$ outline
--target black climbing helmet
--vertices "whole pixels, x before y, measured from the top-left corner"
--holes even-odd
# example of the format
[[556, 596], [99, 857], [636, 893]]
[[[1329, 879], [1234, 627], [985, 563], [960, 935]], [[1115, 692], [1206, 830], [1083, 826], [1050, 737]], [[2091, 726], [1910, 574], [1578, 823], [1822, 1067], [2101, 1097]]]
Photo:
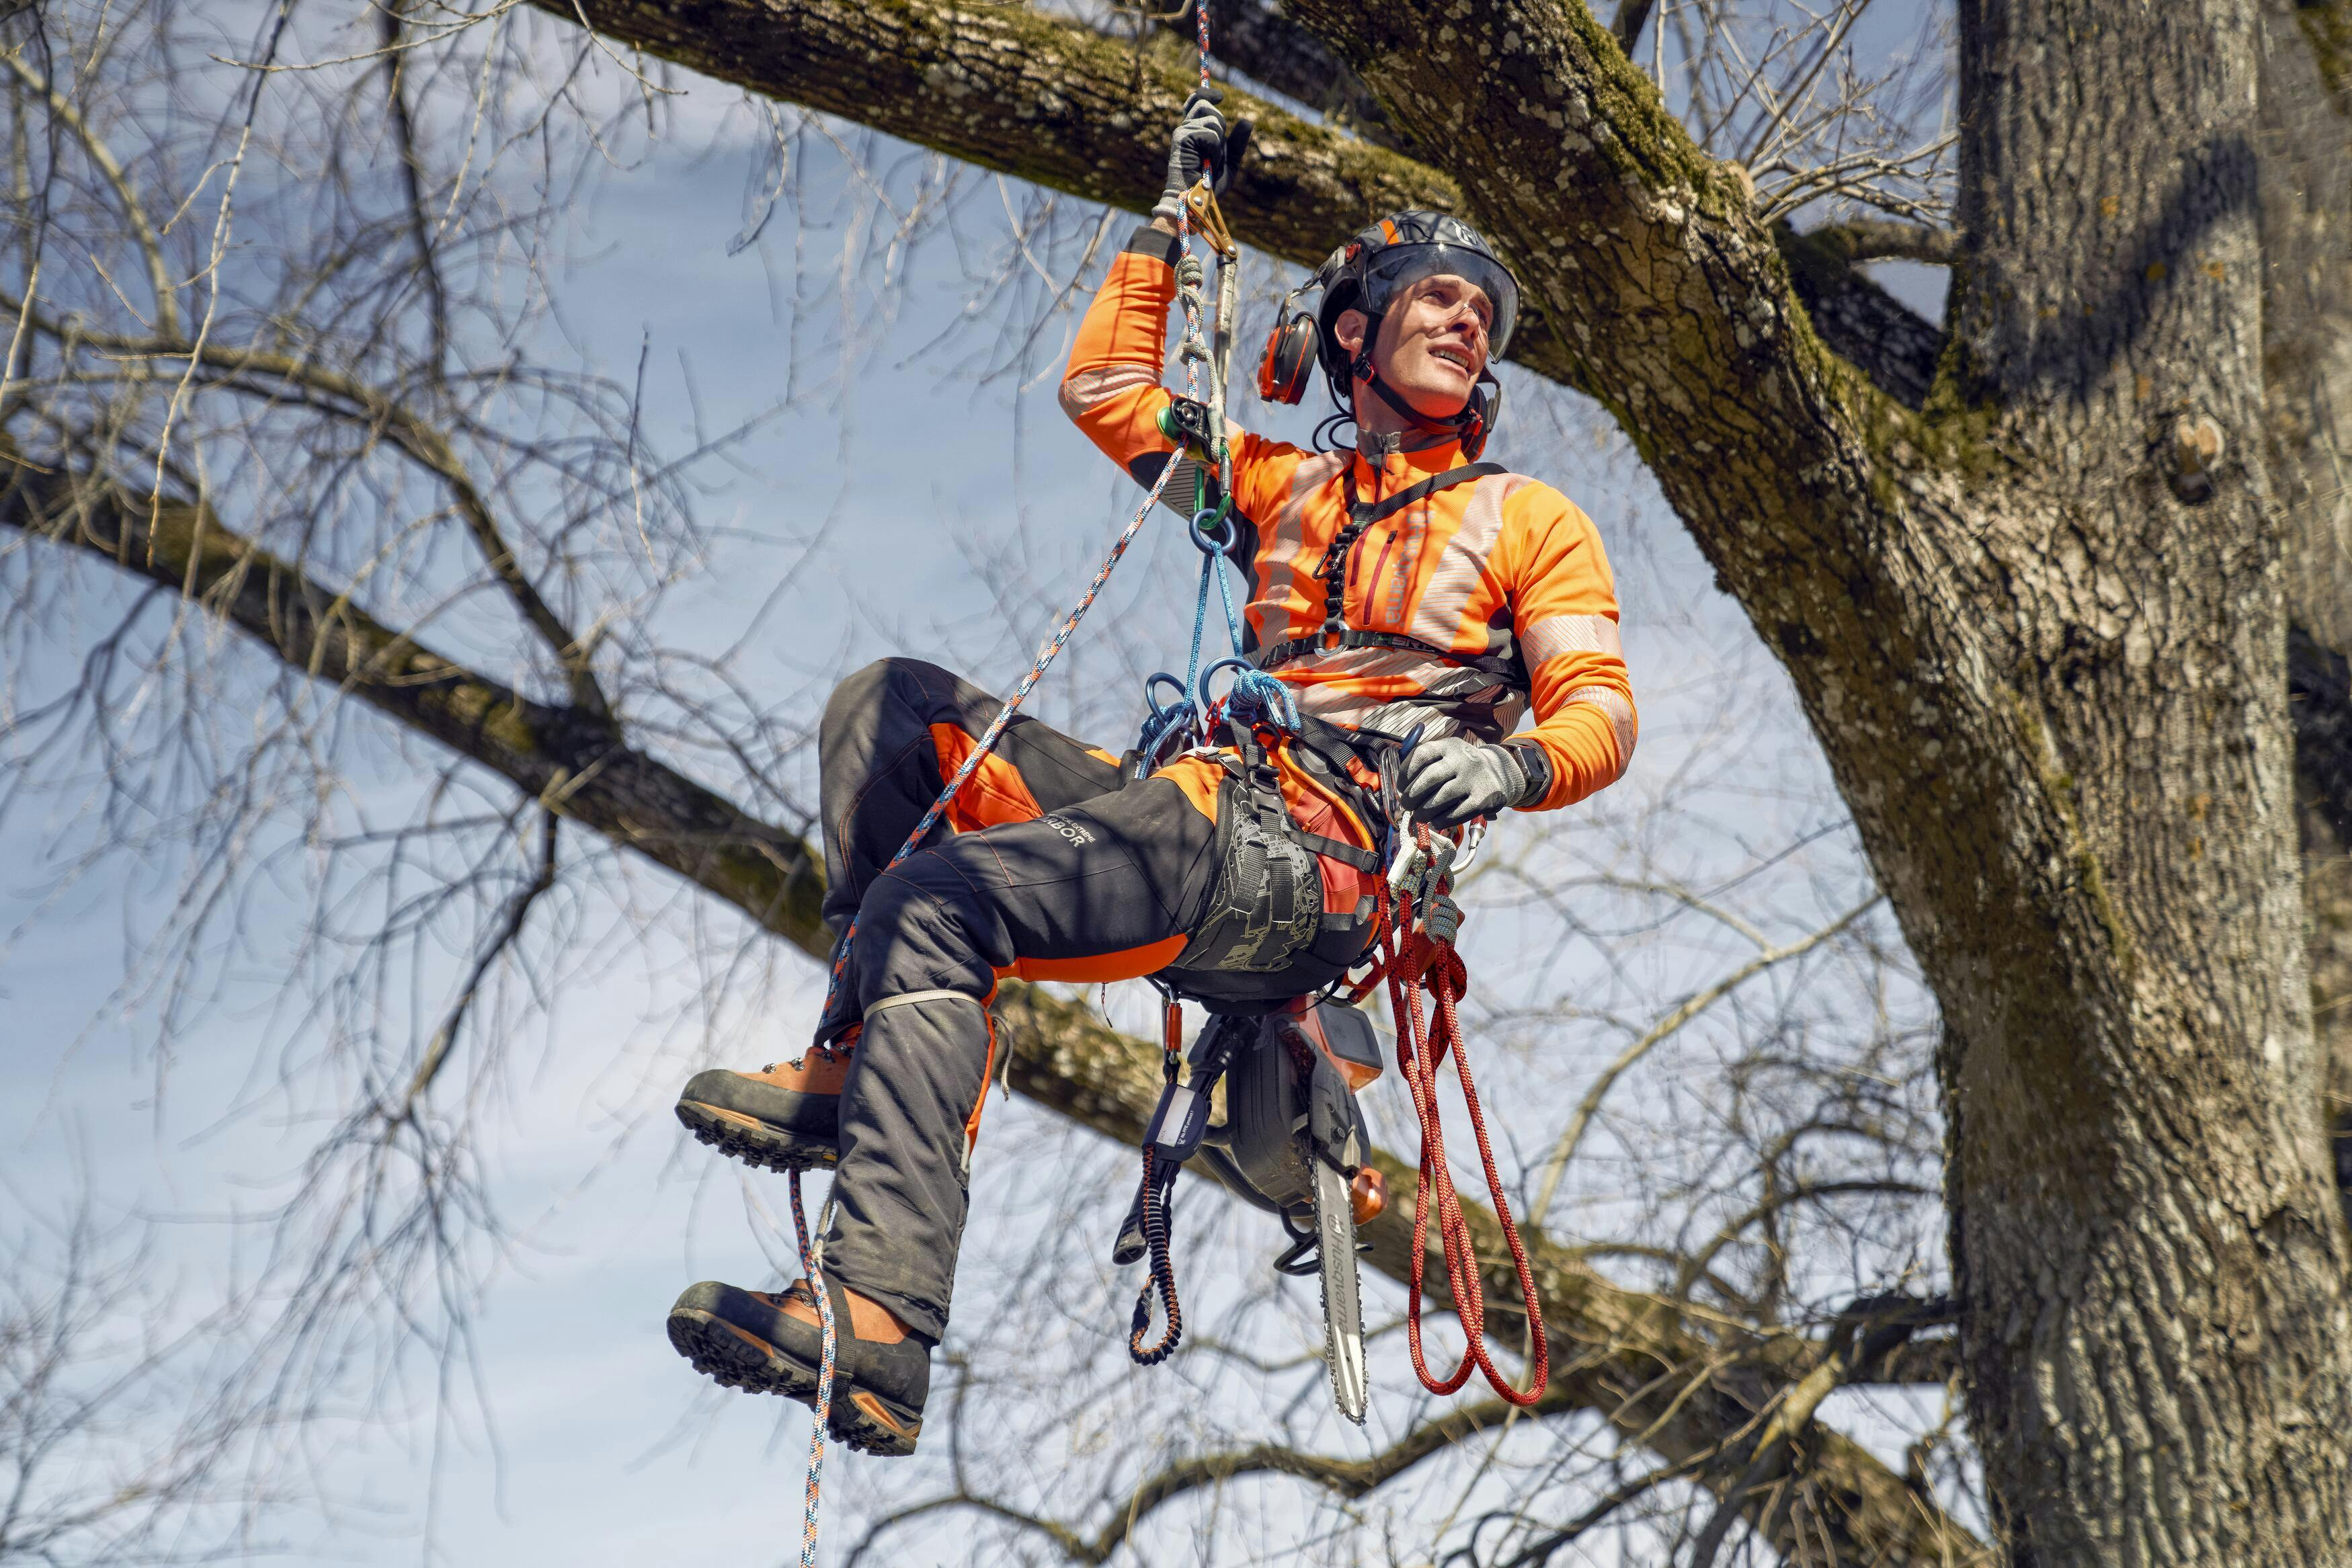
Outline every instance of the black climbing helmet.
[[[1420, 430], [1454, 434], [1468, 461], [1475, 461], [1500, 419], [1502, 388], [1490, 367], [1506, 350], [1517, 316], [1517, 281], [1480, 235], [1457, 218], [1416, 209], [1394, 214], [1358, 233], [1286, 297], [1262, 351], [1256, 381], [1263, 400], [1296, 406], [1305, 395], [1313, 365], [1321, 364], [1339, 412], [1328, 424], [1352, 420], [1354, 389], [1359, 379]], [[1463, 410], [1440, 420], [1414, 411], [1372, 370], [1371, 352], [1384, 313], [1403, 287], [1423, 277], [1439, 274], [1464, 277], [1484, 292], [1494, 309], [1488, 330], [1488, 363]], [[1361, 308], [1370, 319], [1362, 350], [1353, 357], [1335, 340], [1334, 329], [1340, 312]], [[1301, 295], [1320, 288], [1322, 299], [1312, 315], [1298, 304]]]
[[1367, 355], [1385, 311], [1405, 286], [1426, 277], [1442, 274], [1463, 277], [1485, 293], [1494, 310], [1487, 335], [1489, 363], [1503, 357], [1516, 323], [1519, 298], [1516, 279], [1481, 235], [1459, 219], [1432, 211], [1414, 210], [1396, 214], [1359, 232], [1318, 269], [1324, 293], [1317, 316], [1319, 359], [1336, 391], [1343, 395], [1352, 387], [1357, 369], [1333, 333], [1339, 314], [1349, 309], [1360, 309], [1372, 319], [1366, 340]]

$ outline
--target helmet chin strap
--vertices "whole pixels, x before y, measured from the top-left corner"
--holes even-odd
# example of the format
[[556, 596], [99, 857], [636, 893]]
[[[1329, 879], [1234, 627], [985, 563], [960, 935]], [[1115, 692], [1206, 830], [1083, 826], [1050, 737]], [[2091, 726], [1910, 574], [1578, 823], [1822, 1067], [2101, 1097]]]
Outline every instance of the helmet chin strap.
[[1473, 397], [1454, 415], [1442, 417], [1427, 415], [1410, 404], [1381, 378], [1372, 365], [1371, 348], [1381, 324], [1379, 317], [1369, 318], [1362, 349], [1350, 367], [1352, 376], [1370, 388], [1390, 407], [1420, 432], [1449, 439], [1458, 439], [1476, 421], [1475, 383]]

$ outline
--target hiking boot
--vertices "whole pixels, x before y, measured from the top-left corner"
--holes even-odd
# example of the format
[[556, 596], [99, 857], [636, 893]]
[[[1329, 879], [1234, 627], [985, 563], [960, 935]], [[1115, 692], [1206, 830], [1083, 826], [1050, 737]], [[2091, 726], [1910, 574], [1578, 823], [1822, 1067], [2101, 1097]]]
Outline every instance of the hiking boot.
[[[821, 1326], [783, 1310], [793, 1300], [814, 1312], [814, 1299], [804, 1279], [780, 1294], [747, 1291], [716, 1281], [700, 1282], [683, 1292], [668, 1314], [667, 1330], [672, 1345], [701, 1372], [722, 1385], [752, 1392], [773, 1392], [814, 1407], [822, 1352]], [[825, 1280], [838, 1336], [828, 1433], [856, 1449], [885, 1456], [910, 1455], [919, 1437], [929, 1380], [930, 1343], [910, 1332], [895, 1343], [856, 1336], [850, 1301], [838, 1281]], [[868, 1305], [861, 1315], [871, 1329], [877, 1307]]]
[[839, 1100], [859, 1030], [854, 1027], [842, 1040], [813, 1047], [796, 1061], [771, 1064], [755, 1073], [714, 1069], [697, 1073], [683, 1090], [675, 1110], [678, 1119], [699, 1141], [751, 1166], [782, 1173], [836, 1165]]

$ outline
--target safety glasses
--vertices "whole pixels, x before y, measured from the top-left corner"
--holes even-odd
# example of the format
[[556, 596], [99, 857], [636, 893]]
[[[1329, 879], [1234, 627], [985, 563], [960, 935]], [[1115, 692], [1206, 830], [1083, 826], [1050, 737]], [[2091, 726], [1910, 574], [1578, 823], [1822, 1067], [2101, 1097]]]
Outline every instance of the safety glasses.
[[1487, 331], [1489, 359], [1503, 358], [1516, 323], [1518, 290], [1509, 273], [1490, 257], [1463, 246], [1436, 242], [1390, 246], [1369, 265], [1362, 275], [1365, 304], [1373, 314], [1384, 313], [1406, 286], [1430, 276], [1457, 276], [1484, 293], [1494, 311]]

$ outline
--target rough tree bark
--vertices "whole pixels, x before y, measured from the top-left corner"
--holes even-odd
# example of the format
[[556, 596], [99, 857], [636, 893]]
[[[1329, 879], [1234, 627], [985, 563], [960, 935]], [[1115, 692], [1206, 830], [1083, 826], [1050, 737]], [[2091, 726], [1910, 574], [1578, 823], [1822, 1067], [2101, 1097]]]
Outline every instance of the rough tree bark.
[[2318, 4], [2265, 0], [2260, 75], [2261, 220], [2264, 280], [2263, 353], [2268, 413], [2266, 455], [2288, 528], [2291, 695], [2297, 729], [2296, 772], [2304, 859], [2307, 956], [2322, 1075], [2323, 1121], [2331, 1134], [2339, 1193], [2352, 1216], [2352, 683], [2347, 683], [2345, 656], [2352, 653], [2352, 267], [2347, 260], [2352, 214], [2352, 0]]
[[2332, 1428], [2347, 1396], [2343, 1233], [2319, 1166], [2294, 835], [2280, 527], [2264, 466], [2256, 133], [2258, 14], [2244, 3], [2101, 13], [2059, 3], [1962, 3], [1962, 264], [1955, 287], [1952, 421], [2001, 456], [1951, 493], [1950, 580], [1960, 588], [1978, 720], [1958, 725], [2013, 753], [1967, 760], [2006, 852], [1979, 880], [1937, 852], [1884, 858], [1940, 885], [1897, 897], [1944, 1006], [1952, 1205], [1974, 1419], [1999, 1511], [2020, 1562], [2335, 1562], [2347, 1533], [2345, 1456]]
[[2280, 530], [2261, 458], [2260, 276], [2254, 175], [2256, 16], [2251, 4], [2098, 9], [2054, 0], [1961, 5], [1962, 191], [1953, 344], [1927, 418], [1912, 418], [1832, 361], [1790, 311], [1768, 246], [1585, 16], [1537, 4], [1380, 9], [1300, 0], [1299, 17], [1339, 47], [1415, 146], [1440, 148], [1475, 211], [1536, 265], [1536, 282], [1719, 573], [1784, 659], [1944, 1014], [1948, 1189], [1972, 1421], [2007, 1545], [2019, 1562], [2332, 1562], [2352, 1529], [2338, 1421], [2351, 1373], [2342, 1229], [2320, 1162], [2293, 830]]

